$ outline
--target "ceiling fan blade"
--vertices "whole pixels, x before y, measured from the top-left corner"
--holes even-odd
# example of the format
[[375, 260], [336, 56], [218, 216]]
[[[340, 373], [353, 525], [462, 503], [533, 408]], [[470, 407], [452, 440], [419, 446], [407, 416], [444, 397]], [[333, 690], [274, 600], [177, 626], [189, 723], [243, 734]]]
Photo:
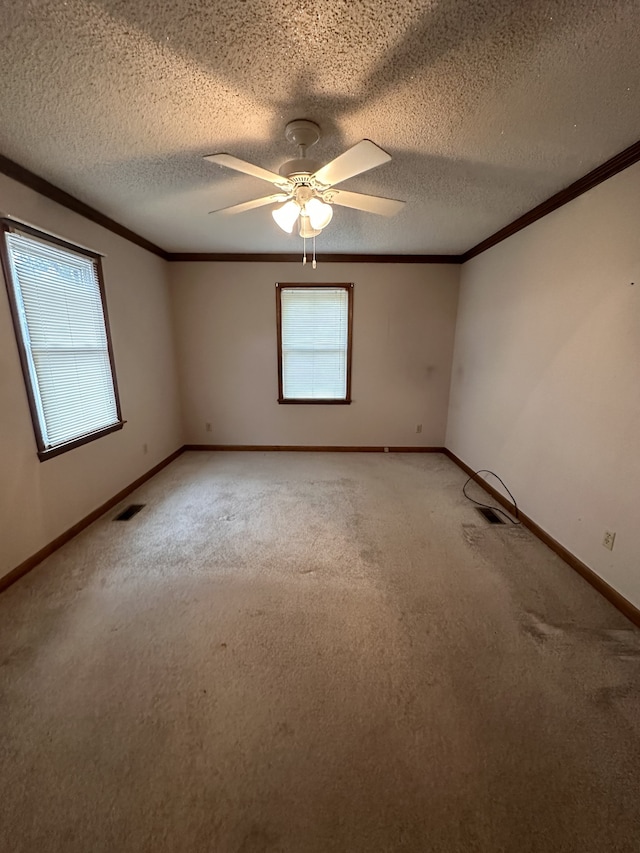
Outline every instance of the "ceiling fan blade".
[[286, 201], [288, 197], [285, 193], [279, 193], [255, 199], [249, 201], [218, 209], [209, 211], [210, 214], [217, 213], [222, 213], [226, 215], [231, 215], [241, 213], [267, 205]]
[[347, 179], [383, 164], [391, 160], [391, 156], [370, 140], [364, 139], [359, 142], [342, 154], [318, 170], [314, 176], [322, 185], [333, 186]]
[[226, 167], [270, 182], [279, 186], [293, 186], [292, 182], [285, 177], [226, 153], [206, 155], [203, 159]]
[[391, 199], [348, 191], [336, 189], [329, 192], [328, 197], [330, 196], [331, 203], [389, 217], [398, 213], [405, 205], [404, 201]]

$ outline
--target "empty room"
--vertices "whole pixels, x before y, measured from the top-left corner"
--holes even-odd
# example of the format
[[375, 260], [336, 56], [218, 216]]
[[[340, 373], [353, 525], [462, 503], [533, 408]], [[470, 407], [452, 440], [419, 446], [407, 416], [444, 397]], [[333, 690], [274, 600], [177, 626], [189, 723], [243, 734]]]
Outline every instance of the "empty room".
[[640, 847], [640, 65], [640, 7], [635, 0], [362, 0], [207, 0], [2, 0], [0, 99], [0, 850], [15, 853], [636, 853]]

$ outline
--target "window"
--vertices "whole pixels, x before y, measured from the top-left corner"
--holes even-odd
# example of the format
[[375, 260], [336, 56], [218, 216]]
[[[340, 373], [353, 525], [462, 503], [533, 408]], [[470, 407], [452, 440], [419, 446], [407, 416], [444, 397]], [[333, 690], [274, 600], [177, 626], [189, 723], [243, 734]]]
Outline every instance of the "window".
[[116, 385], [99, 255], [5, 218], [1, 223], [3, 233], [2, 260], [40, 458], [44, 460], [123, 427]]
[[276, 288], [277, 306], [279, 403], [320, 403], [347, 404], [351, 402], [351, 357], [353, 284], [330, 284], [316, 285], [294, 284], [277, 284]]

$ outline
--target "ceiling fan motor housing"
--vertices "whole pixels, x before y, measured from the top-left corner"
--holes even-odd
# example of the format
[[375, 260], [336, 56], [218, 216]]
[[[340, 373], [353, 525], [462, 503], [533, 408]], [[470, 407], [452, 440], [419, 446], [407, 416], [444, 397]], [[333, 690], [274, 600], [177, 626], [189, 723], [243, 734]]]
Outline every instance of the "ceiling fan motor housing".
[[292, 180], [298, 177], [302, 178], [306, 175], [308, 177], [317, 171], [322, 164], [315, 160], [304, 158], [300, 158], [287, 161], [279, 167], [279, 174]]

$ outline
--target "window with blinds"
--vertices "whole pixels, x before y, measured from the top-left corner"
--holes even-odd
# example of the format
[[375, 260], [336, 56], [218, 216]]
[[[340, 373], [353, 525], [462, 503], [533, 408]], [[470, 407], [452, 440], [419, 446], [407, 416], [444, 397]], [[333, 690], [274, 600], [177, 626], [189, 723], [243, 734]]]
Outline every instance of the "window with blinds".
[[305, 285], [280, 285], [276, 286], [277, 294], [279, 403], [351, 403], [351, 375], [350, 377], [353, 286], [349, 284]]
[[99, 256], [9, 220], [3, 220], [4, 243], [3, 262], [30, 403], [40, 459], [48, 458], [122, 426], [106, 317]]

